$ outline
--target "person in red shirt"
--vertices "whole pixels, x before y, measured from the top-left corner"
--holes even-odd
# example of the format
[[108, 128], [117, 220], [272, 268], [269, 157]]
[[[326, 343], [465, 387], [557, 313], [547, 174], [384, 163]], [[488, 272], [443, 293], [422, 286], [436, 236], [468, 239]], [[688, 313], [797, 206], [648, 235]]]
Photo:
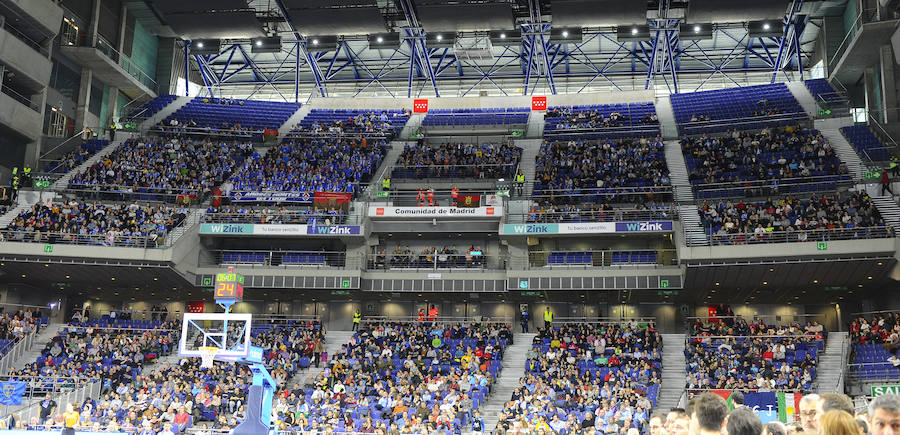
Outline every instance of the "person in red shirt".
[[428, 321], [431, 322], [435, 321], [438, 316], [439, 312], [435, 305], [431, 305], [431, 307], [428, 312]]

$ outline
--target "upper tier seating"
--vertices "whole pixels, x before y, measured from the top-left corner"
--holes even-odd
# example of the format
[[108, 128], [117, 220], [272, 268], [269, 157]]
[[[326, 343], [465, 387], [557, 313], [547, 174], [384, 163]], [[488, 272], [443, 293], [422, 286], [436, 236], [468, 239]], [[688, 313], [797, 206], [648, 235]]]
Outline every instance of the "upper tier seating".
[[865, 160], [869, 160], [878, 162], [889, 161], [893, 155], [889, 152], [866, 124], [857, 124], [855, 125], [841, 128], [841, 131], [847, 140], [856, 150], [859, 155]]
[[[716, 198], [746, 195], [744, 187], [757, 186], [777, 186], [776, 192], [782, 193], [812, 191], [834, 190], [837, 181], [848, 178], [847, 170], [840, 162], [830, 144], [817, 130], [788, 127], [784, 129], [765, 129], [758, 133], [736, 131], [720, 136], [701, 136], [682, 139], [681, 143], [690, 177], [699, 198]], [[731, 183], [727, 185], [714, 185], [714, 183]]]
[[809, 391], [816, 376], [817, 355], [824, 350], [824, 339], [826, 332], [822, 326], [816, 322], [807, 323], [805, 327], [798, 324], [793, 324], [782, 326], [768, 325], [758, 320], [748, 322], [741, 318], [723, 318], [708, 322], [695, 321], [691, 329], [691, 342], [684, 352], [688, 377], [686, 388], [691, 389], [717, 389], [766, 390], [777, 389]]
[[43, 168], [43, 172], [52, 173], [64, 174], [78, 166], [109, 144], [108, 140], [91, 139], [83, 143], [75, 149], [63, 155], [56, 161], [49, 163]]
[[563, 140], [552, 142], [544, 142], [536, 158], [536, 171], [534, 189], [534, 195], [555, 195], [557, 203], [595, 202], [600, 203], [605, 202], [599, 194], [605, 192], [617, 192], [621, 195], [654, 187], [669, 185], [668, 169], [664, 158], [663, 143], [659, 140], [638, 139], [608, 140]]
[[398, 158], [391, 177], [398, 179], [411, 178], [421, 179], [426, 178], [485, 178], [489, 179], [512, 178], [516, 173], [523, 150], [510, 144], [485, 143], [481, 144], [458, 144], [424, 145], [405, 145], [402, 153]]
[[638, 136], [657, 136], [659, 132], [659, 125], [653, 101], [643, 103], [628, 103], [572, 106], [555, 106], [548, 108], [545, 117], [544, 137], [548, 139], [564, 140], [568, 137], [575, 137], [584, 139], [623, 138]]
[[165, 139], [153, 137], [128, 140], [109, 154], [81, 173], [73, 175], [69, 183], [69, 188], [78, 189], [80, 194], [94, 196], [99, 192], [117, 193], [113, 197], [126, 196], [130, 198], [175, 202], [180, 194], [199, 198], [211, 192], [213, 188], [223, 183], [235, 168], [239, 166], [252, 151], [251, 144], [177, 139]]
[[169, 104], [175, 101], [178, 97], [175, 95], [162, 95], [152, 99], [143, 105], [132, 110], [127, 118], [150, 118]]
[[527, 223], [549, 223], [570, 222], [574, 223], [589, 222], [614, 222], [660, 220], [669, 220], [674, 217], [670, 207], [652, 202], [648, 204], [639, 203], [627, 208], [615, 208], [607, 204], [573, 204], [555, 205], [543, 200], [540, 204], [532, 205], [527, 216]]
[[337, 225], [346, 223], [346, 212], [341, 209], [330, 209], [307, 207], [302, 208], [268, 207], [257, 209], [235, 206], [217, 207], [209, 206], [202, 218], [202, 222], [227, 223], [289, 224], [328, 225]]
[[196, 97], [167, 118], [161, 123], [167, 131], [180, 128], [185, 132], [206, 132], [215, 134], [250, 137], [260, 140], [262, 131], [269, 129], [279, 129], [285, 121], [299, 109], [300, 103], [248, 100], [206, 98]]
[[652, 325], [633, 320], [622, 324], [614, 323], [585, 324], [567, 323], [540, 330], [526, 356], [526, 374], [520, 381], [500, 415], [498, 426], [504, 428], [518, 427], [536, 428], [537, 433], [581, 433], [580, 429], [594, 429], [600, 433], [620, 434], [632, 427], [642, 432], [649, 420], [651, 407], [656, 403], [661, 377], [661, 338]]
[[809, 199], [786, 197], [753, 202], [740, 200], [732, 201], [704, 202], [699, 208], [701, 219], [714, 244], [720, 245], [773, 242], [797, 242], [836, 239], [876, 238], [893, 237], [893, 231], [887, 228], [876, 207], [866, 193], [813, 194]]
[[843, 103], [847, 100], [840, 93], [836, 92], [826, 79], [822, 78], [818, 79], [813, 79], [805, 80], [805, 84], [813, 96], [816, 102], [825, 106]]
[[430, 109], [423, 120], [422, 125], [427, 127], [436, 126], [461, 126], [484, 125], [515, 125], [526, 124], [530, 113], [530, 109], [526, 107], [514, 107], [512, 108], [486, 108], [464, 109]]
[[320, 137], [300, 139], [296, 142], [287, 143], [270, 148], [263, 157], [255, 152], [231, 178], [234, 191], [276, 191], [307, 192], [311, 195], [318, 191], [331, 192], [358, 193], [361, 188], [360, 184], [368, 182], [378, 168], [386, 152], [384, 140], [349, 138]]
[[681, 134], [688, 135], [728, 131], [736, 128], [746, 130], [758, 129], [764, 127], [790, 125], [808, 117], [784, 83], [731, 88], [690, 93], [672, 94], [670, 97], [675, 115]]
[[[336, 433], [348, 431], [371, 434], [376, 427], [385, 429], [385, 433], [439, 433], [438, 429], [447, 429], [454, 433], [470, 428], [474, 412], [489, 397], [500, 371], [502, 355], [512, 335], [508, 325], [487, 323], [466, 325], [435, 322], [392, 323], [364, 323], [350, 341], [330, 360], [327, 371], [316, 376], [314, 388], [305, 389], [298, 405], [301, 412], [288, 426], [295, 429], [309, 427], [315, 421], [317, 426], [332, 424]], [[337, 410], [337, 419], [331, 414]]]
[[391, 109], [312, 109], [286, 137], [286, 140], [313, 135], [339, 136], [344, 135], [361, 135], [382, 138], [389, 141], [400, 133], [411, 115], [407, 110]]

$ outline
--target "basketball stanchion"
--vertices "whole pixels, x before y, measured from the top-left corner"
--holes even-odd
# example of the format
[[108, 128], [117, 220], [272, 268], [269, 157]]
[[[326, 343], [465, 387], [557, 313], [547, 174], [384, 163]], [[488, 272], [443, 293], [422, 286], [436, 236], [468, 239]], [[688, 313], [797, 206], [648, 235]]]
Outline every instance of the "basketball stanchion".
[[224, 308], [225, 313], [187, 313], [183, 315], [181, 339], [179, 345], [179, 355], [187, 357], [200, 357], [202, 369], [211, 369], [215, 361], [247, 364], [253, 376], [253, 380], [245, 403], [247, 414], [245, 420], [230, 433], [234, 435], [262, 435], [275, 433], [271, 423], [272, 405], [276, 384], [264, 364], [264, 349], [251, 345], [251, 336], [252, 314], [231, 314], [232, 306], [243, 299], [243, 290], [244, 276], [235, 272], [230, 266], [228, 272], [216, 274], [215, 291], [216, 302]]

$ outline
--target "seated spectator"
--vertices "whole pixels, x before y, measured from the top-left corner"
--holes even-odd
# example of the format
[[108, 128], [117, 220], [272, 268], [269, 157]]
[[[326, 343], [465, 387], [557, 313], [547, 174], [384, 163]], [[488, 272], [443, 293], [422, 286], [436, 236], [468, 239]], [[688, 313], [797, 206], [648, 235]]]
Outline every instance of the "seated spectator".
[[292, 129], [286, 138], [290, 140], [303, 138], [311, 136], [355, 136], [380, 137], [389, 142], [404, 126], [410, 115], [409, 110], [341, 110], [334, 112], [313, 109], [308, 116]]
[[[436, 247], [425, 246], [417, 255], [409, 246], [402, 246], [398, 245], [393, 251], [389, 259], [390, 268], [431, 268], [435, 267], [446, 268], [484, 268], [485, 262], [484, 252], [480, 246], [471, 245], [466, 249], [458, 249], [456, 245], [444, 246], [440, 249]], [[383, 250], [372, 252], [376, 257], [385, 255]]]
[[856, 317], [850, 322], [849, 331], [851, 340], [855, 343], [877, 343], [900, 344], [900, 314], [890, 312], [875, 314], [868, 318], [864, 317]]
[[536, 169], [534, 194], [565, 197], [562, 202], [589, 202], [594, 198], [591, 194], [623, 188], [643, 188], [657, 186], [668, 186], [670, 182], [661, 137], [653, 140], [643, 139], [608, 140], [587, 141], [577, 140], [544, 142], [536, 159]]
[[688, 377], [686, 388], [691, 389], [792, 390], [809, 390], [815, 377], [818, 352], [824, 350], [824, 331], [815, 327], [803, 328], [799, 324], [769, 325], [759, 320], [749, 321], [739, 318], [732, 321], [695, 322], [692, 327], [691, 340], [685, 350]]
[[[207, 195], [215, 187], [223, 183], [226, 178], [252, 151], [252, 145], [245, 143], [241, 144], [221, 142], [152, 138], [130, 140], [80, 174], [75, 174], [69, 182], [69, 188], [94, 191], [137, 192], [165, 193], [169, 195], [188, 194], [200, 197]], [[171, 202], [176, 197], [164, 197]]]
[[346, 213], [343, 209], [310, 207], [301, 208], [275, 207], [267, 207], [256, 209], [238, 205], [221, 207], [208, 207], [202, 221], [220, 223], [248, 223], [271, 224], [297, 224], [320, 225], [339, 225], [346, 223]]
[[623, 433], [631, 429], [642, 431], [646, 425], [660, 385], [661, 367], [661, 337], [652, 325], [633, 321], [620, 324], [569, 323], [549, 329], [544, 327], [534, 339], [533, 346], [526, 356], [526, 376], [522, 378], [500, 415], [498, 426], [506, 430], [516, 427], [549, 426], [545, 431], [555, 433], [578, 433], [583, 430], [594, 430], [598, 433]]
[[776, 180], [782, 184], [788, 179], [833, 176], [837, 176], [848, 173], [846, 168], [842, 166], [833, 149], [824, 137], [815, 130], [807, 130], [796, 127], [787, 127], [783, 129], [773, 129], [767, 128], [758, 133], [734, 131], [722, 136], [712, 136], [684, 137], [681, 142], [692, 184], [727, 183], [750, 181]]
[[165, 206], [146, 204], [142, 205], [137, 202], [112, 204], [88, 203], [71, 200], [63, 205], [47, 202], [33, 205], [30, 209], [18, 215], [7, 227], [10, 241], [50, 243], [85, 244], [112, 246], [154, 247], [165, 239], [168, 232], [182, 223], [188, 211]]
[[365, 139], [331, 138], [306, 139], [270, 148], [263, 157], [255, 152], [231, 178], [235, 191], [278, 191], [307, 192], [311, 195], [318, 191], [329, 192], [356, 193], [360, 191], [360, 185], [369, 181], [379, 166], [385, 154], [385, 144], [384, 140], [372, 141]]
[[67, 173], [81, 164], [105, 146], [109, 142], [92, 140], [84, 143], [73, 150], [63, 155], [55, 161], [50, 163], [44, 167], [43, 171], [49, 173], [58, 173], [62, 174]]
[[510, 144], [495, 144], [491, 143], [479, 144], [452, 144], [446, 143], [439, 145], [405, 145], [403, 151], [396, 162], [393, 174], [393, 178], [478, 178], [485, 179], [510, 178], [515, 175], [523, 150]]
[[348, 431], [371, 433], [378, 427], [385, 432], [420, 433], [435, 433], [439, 430], [459, 431], [470, 427], [474, 412], [490, 393], [500, 369], [500, 359], [512, 335], [508, 326], [489, 322], [469, 325], [433, 323], [392, 323], [366, 323], [329, 363], [328, 369], [313, 380], [313, 388], [305, 391], [298, 401], [285, 400], [276, 404], [273, 411], [278, 415], [302, 414], [303, 418], [294, 420], [289, 427], [293, 430], [305, 431], [316, 428], [338, 432]]
[[645, 204], [640, 203], [628, 208], [615, 208], [608, 204], [597, 204], [593, 203], [587, 204], [571, 204], [555, 205], [547, 201], [541, 201], [540, 204], [532, 205], [528, 213], [527, 222], [532, 223], [585, 222], [609, 222], [632, 221], [664, 219], [672, 219], [670, 207], [652, 202]]
[[762, 201], [724, 200], [713, 202], [704, 201], [699, 208], [701, 219], [716, 244], [738, 244], [771, 241], [782, 242], [820, 240], [826, 232], [835, 234], [839, 231], [847, 231], [860, 237], [891, 237], [893, 233], [886, 225], [874, 204], [866, 193], [851, 192], [835, 194], [813, 194], [807, 199], [800, 200], [790, 196]]

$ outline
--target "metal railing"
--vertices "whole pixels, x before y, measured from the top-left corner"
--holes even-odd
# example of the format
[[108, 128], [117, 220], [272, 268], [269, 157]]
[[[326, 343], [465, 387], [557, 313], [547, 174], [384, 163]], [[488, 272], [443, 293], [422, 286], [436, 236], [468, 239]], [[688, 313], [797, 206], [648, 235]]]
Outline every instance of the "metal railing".
[[855, 36], [862, 28], [864, 24], [877, 20], [878, 14], [877, 8], [864, 9], [866, 8], [860, 10], [857, 16], [846, 32], [845, 36], [834, 52], [834, 55], [827, 62], [828, 66], [827, 71], [834, 71], [834, 66], [841, 58]]
[[85, 140], [84, 139], [84, 133], [89, 130], [92, 131], [97, 131], [89, 128], [85, 128], [80, 131], [74, 134], [58, 144], [52, 148], [42, 153], [38, 161], [45, 162], [52, 162], [59, 161], [59, 159], [48, 159], [47, 156], [48, 156], [74, 139], [81, 141]]
[[0, 358], [0, 374], [9, 372], [19, 360], [22, 357], [29, 351], [34, 343], [34, 340], [37, 334], [37, 329], [32, 329], [23, 337], [17, 340], [13, 346]]
[[394, 165], [388, 172], [396, 182], [402, 182], [408, 180], [437, 179], [485, 179], [493, 181], [499, 178], [513, 179], [519, 163], [506, 163], [504, 164], [447, 165]]
[[[502, 325], [510, 325], [514, 318], [505, 316], [451, 316], [439, 315], [432, 320], [428, 320], [427, 313], [425, 320], [433, 323], [446, 324], [450, 324], [461, 323], [465, 324], [482, 323]], [[417, 316], [369, 316], [367, 315], [362, 317], [361, 322], [366, 323], [383, 323], [387, 322], [400, 323], [418, 323], [422, 320]]]
[[[781, 243], [808, 242], [887, 238], [896, 237], [892, 227], [858, 227], [856, 228], [843, 228], [785, 231], [765, 231], [758, 233], [738, 233], [712, 234], [708, 227], [706, 231], [709, 242], [712, 246]], [[689, 246], [700, 246], [686, 236], [685, 243]]]
[[[105, 315], [109, 316], [112, 312], [116, 312], [116, 320], [153, 320], [166, 321], [180, 321], [183, 314], [179, 311], [165, 311], [143, 310], [129, 310], [123, 309], [121, 310], [103, 310], [96, 313], [93, 313], [89, 319], [99, 319]], [[154, 328], [157, 330], [162, 330], [158, 328]]]
[[718, 315], [714, 316], [693, 316], [685, 317], [685, 320], [690, 327], [692, 321], [697, 320], [707, 321], [708, 322], [713, 319], [719, 320], [730, 319], [749, 321], [755, 321], [760, 320], [774, 322], [779, 322], [780, 324], [791, 323], [798, 323], [798, 317], [801, 321], [805, 319], [820, 318], [824, 320], [826, 315], [822, 314], [797, 314], [775, 315], [769, 315], [756, 314], [749, 316], [742, 315], [722, 316]]
[[777, 179], [764, 180], [695, 184], [693, 186], [698, 200], [711, 199], [740, 198], [763, 198], [794, 193], [832, 191], [842, 187], [849, 187], [859, 183], [846, 174], [834, 175]]
[[705, 128], [716, 128], [726, 126], [731, 130], [741, 130], [740, 125], [751, 125], [789, 121], [795, 122], [800, 121], [809, 120], [809, 116], [804, 112], [794, 112], [790, 113], [784, 113], [769, 115], [743, 117], [724, 119], [718, 119], [706, 121], [690, 121], [678, 124], [683, 134], [699, 134], [697, 130], [701, 130]]
[[866, 382], [871, 382], [891, 380], [900, 380], [900, 373], [892, 363], [886, 361], [875, 363], [851, 363], [846, 365], [846, 370], [841, 373], [848, 380], [855, 383]]
[[[567, 317], [561, 316], [554, 316], [552, 324], [559, 325], [576, 323], [577, 324], [606, 325], [616, 325], [621, 326], [629, 324], [633, 321], [639, 325], [644, 324], [651, 327], [655, 325], [656, 321], [656, 317], [624, 317], [582, 316], [571, 316]], [[537, 313], [539, 316], [541, 313]]]
[[359, 215], [338, 214], [334, 215], [324, 212], [306, 213], [303, 209], [294, 211], [284, 210], [268, 211], [255, 209], [249, 210], [245, 213], [239, 211], [237, 212], [220, 211], [213, 213], [205, 213], [201, 219], [202, 223], [238, 223], [271, 224], [348, 225], [358, 225], [361, 219]]
[[307, 130], [299, 130], [295, 128], [283, 136], [284, 141], [295, 139], [360, 139], [364, 138], [369, 139], [383, 140], [387, 141], [393, 138], [399, 131], [395, 132], [394, 129], [390, 129], [382, 131], [372, 132], [337, 132], [337, 133], [325, 131], [321, 132], [314, 132]]
[[6, 230], [0, 230], [0, 241], [10, 242], [31, 243], [77, 245], [112, 247], [122, 247], [148, 249], [162, 247], [164, 243], [165, 235], [155, 236], [125, 236], [105, 234], [82, 234], [38, 231], [12, 230]]
[[80, 184], [71, 182], [63, 191], [89, 200], [118, 201], [131, 202], [131, 201], [171, 203], [186, 205], [198, 204], [203, 201], [208, 192], [177, 187], [167, 187], [163, 188], [135, 186], [126, 186], [107, 184]]
[[[28, 422], [35, 418], [39, 418], [41, 410], [40, 403], [44, 397], [51, 397], [57, 404], [56, 410], [65, 409], [67, 404], [71, 404], [76, 407], [81, 405], [88, 398], [96, 399], [100, 397], [101, 383], [99, 379], [87, 380], [80, 378], [40, 377], [46, 380], [44, 382], [37, 378], [25, 380], [30, 384], [26, 391], [26, 396], [23, 400], [23, 405], [10, 413], [17, 415], [17, 421]], [[22, 380], [24, 377], [0, 377], [0, 381], [13, 380]], [[42, 389], [35, 389], [32, 384], [42, 384]], [[40, 394], [33, 394], [36, 390]]]
[[[549, 251], [545, 250], [529, 251], [527, 257], [521, 256], [510, 256], [508, 266], [512, 269], [548, 268], [553, 269], [583, 269], [601, 267], [630, 268], [654, 268], [677, 265], [677, 249], [641, 249], [637, 248], [632, 250], [593, 250], [571, 251], [579, 254], [580, 258], [568, 259], [565, 255], [568, 251]], [[646, 254], [635, 259], [631, 255], [635, 250]], [[552, 257], [561, 255], [564, 257], [555, 259]]]
[[371, 253], [366, 256], [366, 268], [370, 271], [430, 271], [441, 270], [446, 271], [501, 270], [506, 268], [506, 256], [484, 254], [484, 250], [479, 254], [475, 254], [462, 250], [454, 254], [430, 253]]
[[[18, 39], [44, 56], [49, 56], [49, 48], [44, 46], [40, 43], [32, 39], [16, 28], [11, 25], [12, 20], [8, 17], [0, 22], [0, 26]], [[4, 10], [4, 14], [10, 13], [9, 9]], [[24, 22], [28, 22], [27, 17]]]
[[361, 255], [349, 255], [344, 251], [322, 251], [315, 249], [306, 249], [297, 247], [296, 249], [272, 250], [261, 249], [253, 250], [224, 249], [210, 250], [211, 257], [201, 258], [201, 263], [208, 265], [237, 266], [244, 268], [264, 267], [269, 268], [275, 267], [286, 268], [318, 268], [357, 269], [362, 267], [363, 259]]
[[213, 127], [205, 127], [171, 126], [159, 124], [150, 128], [148, 132], [162, 136], [173, 135], [192, 137], [198, 136], [238, 138], [250, 141], [261, 141], [264, 130], [251, 129], [243, 127], [240, 129]]
[[127, 57], [118, 52], [113, 46], [101, 38], [98, 38], [97, 42], [93, 47], [115, 62], [134, 78], [149, 89], [154, 93], [158, 93], [158, 85], [154, 79], [136, 64]]
[[615, 135], [639, 137], [659, 136], [660, 132], [660, 125], [658, 122], [653, 124], [646, 124], [639, 126], [625, 126], [605, 127], [601, 126], [593, 127], [566, 128], [558, 129], [552, 129], [544, 133], [544, 138], [549, 138], [558, 139], [562, 137], [570, 136], [574, 138], [579, 136], [596, 134], [605, 135]]
[[570, 211], [546, 211], [534, 210], [526, 214], [507, 214], [505, 223], [568, 223], [591, 222], [615, 222], [661, 220], [672, 220], [677, 218], [677, 208], [665, 206], [650, 206], [650, 209], [623, 208], [615, 208], [611, 210], [603, 210], [581, 209]]
[[10, 87], [1, 83], [0, 84], [0, 92], [8, 96], [17, 101], [23, 105], [36, 112], [40, 112], [42, 107], [37, 103], [33, 102], [31, 98], [21, 94], [14, 90]]

